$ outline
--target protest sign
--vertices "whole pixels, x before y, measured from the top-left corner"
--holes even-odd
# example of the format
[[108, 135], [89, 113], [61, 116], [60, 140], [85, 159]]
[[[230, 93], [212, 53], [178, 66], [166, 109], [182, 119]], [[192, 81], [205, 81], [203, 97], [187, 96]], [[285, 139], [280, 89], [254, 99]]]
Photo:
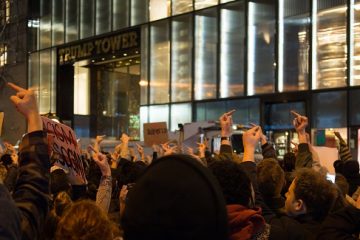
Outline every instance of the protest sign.
[[81, 157], [81, 152], [76, 140], [76, 136], [74, 131], [69, 127], [63, 124], [56, 122], [45, 117], [42, 117], [43, 125], [44, 129], [48, 135], [49, 145], [54, 153], [58, 154], [61, 158], [56, 160], [55, 165], [56, 165], [66, 170], [68, 170], [69, 174], [68, 176], [71, 184], [76, 185], [82, 185], [87, 183], [84, 169]]
[[146, 146], [151, 146], [154, 144], [160, 144], [164, 143], [168, 141], [168, 131], [167, 127], [166, 122], [157, 122], [155, 123], [145, 123], [144, 126], [144, 142]]

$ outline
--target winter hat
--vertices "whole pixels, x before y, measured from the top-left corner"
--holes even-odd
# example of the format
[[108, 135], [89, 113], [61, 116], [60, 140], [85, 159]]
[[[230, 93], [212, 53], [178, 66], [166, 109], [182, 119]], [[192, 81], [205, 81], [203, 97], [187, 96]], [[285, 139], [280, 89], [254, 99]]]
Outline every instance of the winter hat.
[[163, 157], [151, 164], [128, 193], [128, 197], [124, 215], [122, 221], [122, 226], [124, 230], [124, 239], [128, 240], [157, 239], [155, 240], [166, 239], [178, 240], [195, 239], [228, 239], [227, 226], [227, 218], [224, 199], [220, 187], [213, 175], [195, 159], [188, 155], [177, 154]]

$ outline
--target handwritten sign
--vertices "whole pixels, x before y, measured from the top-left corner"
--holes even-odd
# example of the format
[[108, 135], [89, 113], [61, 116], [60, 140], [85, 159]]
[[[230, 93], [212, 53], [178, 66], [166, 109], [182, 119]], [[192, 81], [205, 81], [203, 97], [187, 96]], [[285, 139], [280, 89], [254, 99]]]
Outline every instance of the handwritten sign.
[[55, 165], [63, 168], [69, 170], [69, 175], [68, 175], [70, 183], [74, 185], [82, 185], [87, 183], [87, 182], [83, 165], [81, 158], [81, 153], [78, 144], [77, 144], [75, 132], [69, 127], [65, 125], [51, 120], [42, 116], [43, 126], [48, 135], [49, 145], [54, 152], [61, 156], [60, 159], [56, 160]]
[[144, 126], [144, 142], [146, 146], [151, 146], [154, 144], [160, 144], [164, 143], [168, 141], [168, 131], [167, 127], [166, 122], [157, 122], [155, 123], [145, 123]]

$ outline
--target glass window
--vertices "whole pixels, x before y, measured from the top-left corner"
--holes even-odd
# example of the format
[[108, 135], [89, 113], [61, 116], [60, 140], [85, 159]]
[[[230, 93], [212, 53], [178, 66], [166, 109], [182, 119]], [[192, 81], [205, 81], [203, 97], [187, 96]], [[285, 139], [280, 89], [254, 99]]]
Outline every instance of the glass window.
[[217, 21], [217, 9], [208, 9], [197, 13], [195, 17], [195, 70], [195, 87], [194, 91], [196, 100], [209, 99], [213, 99], [217, 97], [216, 94], [217, 66]]
[[115, 30], [127, 27], [129, 26], [129, 0], [113, 0], [113, 30]]
[[150, 123], [155, 122], [166, 122], [168, 126], [169, 114], [169, 105], [156, 105], [154, 106], [150, 106], [149, 109], [149, 121]]
[[360, 107], [359, 109], [360, 103], [360, 90], [358, 89], [356, 90], [351, 90], [350, 93], [349, 103], [350, 109], [349, 107], [350, 114], [349, 112], [350, 120], [350, 124], [353, 125], [360, 125]]
[[247, 89], [248, 95], [252, 95], [262, 93], [269, 93], [274, 92], [275, 68], [276, 64], [275, 59], [275, 8], [273, 4], [270, 4], [249, 2], [248, 7], [248, 51], [247, 55], [248, 57], [247, 62], [248, 66], [247, 81]]
[[347, 126], [347, 95], [345, 91], [337, 91], [333, 92], [318, 93], [313, 94], [312, 101], [312, 128], [339, 128]]
[[75, 64], [74, 69], [74, 114], [79, 115], [89, 115], [90, 113], [90, 68], [86, 67], [79, 66], [79, 64]]
[[168, 20], [157, 22], [151, 25], [150, 47], [151, 51], [150, 60], [150, 103], [165, 103], [169, 102], [169, 44], [169, 24]]
[[8, 55], [8, 48], [7, 44], [0, 44], [0, 67], [2, 67], [6, 65], [8, 61], [7, 59]]
[[56, 45], [63, 44], [64, 42], [64, 0], [53, 0], [52, 3], [53, 4], [52, 11], [52, 45]]
[[221, 43], [220, 56], [220, 97], [223, 98], [236, 96], [240, 96], [244, 94], [244, 66], [245, 26], [245, 7], [243, 2], [238, 2], [233, 4], [229, 4], [221, 8], [221, 22], [220, 39]]
[[230, 100], [226, 102], [226, 107], [227, 111], [234, 109], [236, 110], [233, 115], [233, 122], [237, 124], [247, 124], [252, 123], [259, 124], [260, 122], [260, 100], [256, 98], [251, 99], [231, 100]]
[[236, 0], [220, 0], [220, 3], [225, 3], [234, 1]]
[[29, 87], [33, 89], [37, 97], [37, 101], [39, 102], [39, 94], [40, 76], [40, 71], [39, 56], [39, 52], [33, 52], [35, 53], [31, 53], [29, 57]]
[[28, 39], [27, 41], [28, 51], [34, 51], [39, 49], [39, 33], [40, 27], [39, 29], [40, 21], [39, 19], [29, 19], [28, 22], [27, 31], [28, 29]]
[[111, 30], [111, 0], [97, 0], [96, 3], [96, 34], [100, 34], [104, 33], [112, 31]]
[[80, 17], [80, 37], [81, 39], [89, 37], [94, 35], [94, 0], [81, 0]]
[[154, 21], [160, 19], [170, 16], [170, 0], [150, 0], [150, 4], [149, 8], [150, 12], [150, 21]]
[[350, 84], [351, 86], [360, 85], [360, 0], [354, 0], [355, 5], [352, 5], [354, 1], [349, 1], [352, 7], [352, 11], [353, 11], [350, 16], [350, 22], [351, 26], [350, 35], [350, 41], [352, 41], [350, 45], [350, 54], [351, 60], [349, 68], [351, 72], [350, 77], [351, 75]]
[[51, 79], [51, 89], [50, 93], [51, 103], [51, 111], [52, 113], [56, 113], [56, 89], [57, 71], [57, 49], [55, 48], [53, 48], [51, 58], [52, 56], [51, 66], [52, 70], [51, 71], [52, 74]]
[[171, 123], [170, 130], [173, 131], [179, 129], [178, 124], [182, 124], [189, 123], [192, 121], [192, 112], [191, 103], [187, 103], [185, 104], [175, 104], [171, 105]]
[[309, 75], [309, 65], [310, 43], [310, 1], [280, 0], [279, 3], [279, 29], [278, 52], [278, 88], [280, 92], [287, 91], [295, 91], [308, 89]]
[[148, 25], [143, 25], [141, 29], [141, 70], [140, 89], [141, 92], [140, 97], [140, 104], [143, 105], [147, 104], [148, 102], [148, 60], [149, 62], [148, 55]]
[[147, 22], [149, 18], [149, 1], [147, 0], [132, 0], [131, 3], [131, 11], [130, 9], [131, 17], [131, 26], [132, 26]]
[[148, 120], [149, 114], [148, 110], [149, 112], [149, 107], [145, 106], [141, 106], [140, 109], [140, 141], [144, 141], [143, 127], [144, 123], [148, 123], [149, 122]]
[[218, 121], [219, 117], [225, 112], [226, 112], [226, 102], [224, 101], [221, 101], [217, 102], [213, 102], [197, 103], [196, 106], [196, 120], [194, 121]]
[[40, 5], [41, 7], [40, 29], [40, 49], [46, 48], [51, 46], [51, 1], [46, 0], [42, 0]]
[[263, 127], [267, 130], [277, 130], [292, 129], [294, 128], [292, 122], [294, 118], [291, 112], [292, 110], [302, 115], [306, 115], [305, 102], [291, 102], [289, 103], [277, 103], [267, 104], [265, 107], [265, 127]]
[[78, 39], [78, 1], [76, 0], [66, 0], [66, 23], [65, 27], [66, 30], [65, 41], [68, 42], [74, 41]]
[[39, 93], [40, 99], [39, 106], [39, 110], [41, 114], [49, 113], [51, 110], [51, 97], [50, 99], [51, 91], [51, 50], [45, 50], [40, 52], [40, 86]]
[[218, 0], [195, 0], [195, 10], [201, 9], [213, 6], [218, 4]]
[[172, 22], [172, 40], [171, 79], [171, 102], [187, 101], [191, 101], [191, 95], [192, 89], [191, 85], [192, 81], [192, 41], [193, 37], [192, 30], [192, 15], [187, 15], [175, 18], [174, 18]]
[[316, 19], [314, 19], [315, 26], [312, 27], [317, 30], [313, 48], [315, 52], [313, 58], [313, 62], [317, 64], [313, 70], [317, 74], [313, 76], [312, 88], [315, 89], [330, 88], [346, 86], [347, 76], [347, 59], [346, 54], [347, 50], [346, 37], [346, 15], [347, 9], [346, 4], [346, 0], [331, 1], [325, 0], [317, 0], [317, 7], [314, 7], [317, 11]]
[[172, 15], [175, 15], [192, 11], [193, 9], [193, 0], [172, 0]]

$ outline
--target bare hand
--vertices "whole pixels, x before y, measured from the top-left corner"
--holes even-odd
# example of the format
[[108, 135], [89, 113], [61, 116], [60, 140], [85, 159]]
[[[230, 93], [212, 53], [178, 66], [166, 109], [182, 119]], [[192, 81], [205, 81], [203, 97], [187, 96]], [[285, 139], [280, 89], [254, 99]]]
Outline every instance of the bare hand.
[[99, 135], [101, 136], [96, 136], [96, 142], [99, 144], [103, 141], [106, 135]]
[[291, 111], [291, 112], [295, 117], [293, 121], [293, 123], [294, 127], [298, 133], [303, 134], [305, 133], [305, 130], [308, 124], [308, 118], [305, 116], [303, 116], [294, 111]]
[[243, 144], [245, 149], [248, 149], [255, 150], [256, 146], [258, 143], [262, 134], [261, 128], [258, 126], [257, 126], [250, 129], [244, 133], [242, 139], [243, 137]]
[[120, 139], [122, 143], [127, 144], [129, 141], [129, 136], [127, 134], [123, 133]]
[[231, 135], [233, 130], [232, 129], [233, 122], [232, 117], [233, 113], [237, 110], [232, 110], [230, 111], [225, 113], [219, 118], [221, 129], [221, 136], [226, 137], [232, 136]]
[[111, 176], [111, 170], [109, 164], [107, 160], [107, 157], [103, 154], [97, 151], [94, 151], [94, 149], [92, 149], [92, 157], [93, 159], [100, 169], [102, 174], [102, 176]]

